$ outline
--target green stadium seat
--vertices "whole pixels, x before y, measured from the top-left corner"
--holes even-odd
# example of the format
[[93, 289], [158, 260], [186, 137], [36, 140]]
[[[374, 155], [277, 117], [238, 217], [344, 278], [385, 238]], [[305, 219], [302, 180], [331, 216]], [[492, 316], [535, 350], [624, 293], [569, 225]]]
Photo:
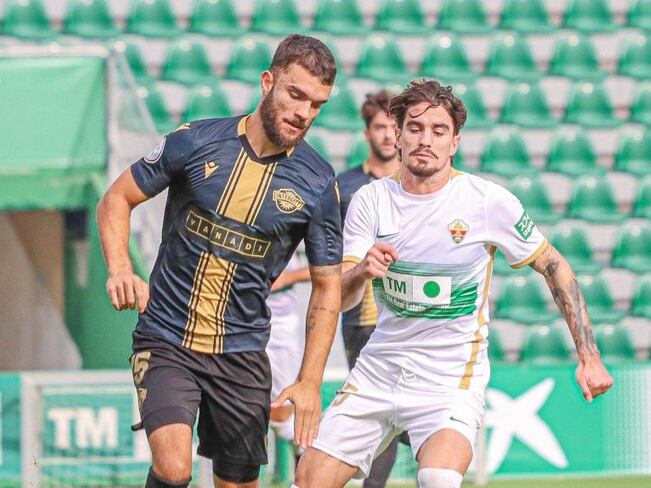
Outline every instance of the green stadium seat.
[[619, 210], [613, 194], [613, 190], [611, 185], [603, 175], [588, 175], [580, 178], [574, 185], [571, 196], [568, 204], [567, 217], [580, 219], [595, 223], [618, 223], [624, 221], [625, 217]]
[[180, 29], [176, 22], [169, 0], [134, 0], [126, 25], [126, 32], [153, 38], [169, 38], [177, 36], [180, 32]]
[[184, 121], [191, 121], [211, 118], [224, 117], [229, 117], [232, 113], [227, 99], [225, 95], [218, 86], [197, 86], [189, 93], [187, 106], [183, 118]]
[[543, 325], [529, 329], [521, 352], [521, 360], [530, 364], [543, 365], [555, 364], [567, 362], [571, 359], [570, 351], [562, 334], [559, 328]]
[[588, 136], [584, 130], [579, 127], [563, 127], [556, 132], [552, 140], [548, 156], [546, 170], [556, 172], [574, 177], [583, 175], [587, 173], [601, 173], [605, 170], [597, 165], [597, 157]]
[[626, 328], [622, 326], [604, 325], [594, 327], [594, 334], [601, 358], [606, 363], [636, 360], [635, 351], [630, 334]]
[[152, 80], [149, 74], [142, 54], [137, 44], [119, 39], [112, 44], [112, 48], [121, 53], [125, 57], [126, 61], [130, 68], [135, 80], [140, 84], [149, 84]]
[[554, 212], [553, 206], [546, 186], [540, 179], [529, 176], [517, 176], [508, 182], [507, 187], [520, 201], [527, 212], [536, 223], [545, 224], [555, 223], [559, 220], [560, 216]]
[[248, 83], [259, 83], [261, 74], [265, 70], [269, 68], [272, 59], [272, 55], [268, 43], [263, 42], [247, 36], [239, 39], [231, 51], [231, 55], [226, 72], [226, 77], [232, 79], [242, 81]]
[[633, 34], [626, 37], [623, 48], [618, 61], [618, 71], [620, 74], [643, 80], [651, 78], [651, 42], [647, 36], [642, 34]]
[[471, 129], [489, 128], [493, 126], [493, 122], [488, 116], [481, 94], [475, 85], [463, 83], [459, 83], [454, 85], [453, 91], [463, 102], [467, 110], [467, 119], [464, 127]]
[[543, 0], [507, 0], [503, 6], [500, 21], [500, 28], [529, 34], [550, 32], [557, 28], [551, 23]]
[[628, 11], [628, 24], [629, 26], [646, 30], [651, 32], [651, 0], [634, 0], [634, 3], [630, 7]]
[[615, 158], [614, 170], [626, 172], [641, 176], [648, 175], [651, 171], [651, 132], [645, 128], [635, 128], [625, 131], [621, 136]]
[[324, 159], [329, 162], [331, 162], [329, 153], [327, 149], [327, 145], [324, 139], [317, 135], [312, 134], [308, 134], [306, 140], [311, 147]]
[[537, 70], [530, 48], [526, 39], [511, 33], [504, 33], [496, 36], [491, 43], [490, 50], [485, 68], [486, 74], [503, 78], [515, 81], [533, 81], [540, 78], [540, 74]]
[[645, 82], [638, 85], [631, 108], [630, 121], [640, 123], [651, 127], [651, 82]]
[[606, 32], [615, 30], [617, 26], [614, 22], [612, 16], [607, 0], [570, 0], [564, 15], [563, 23], [565, 28], [574, 29], [586, 32]]
[[368, 28], [365, 24], [357, 2], [357, 0], [319, 0], [319, 4], [315, 15], [313, 29], [316, 31], [326, 32], [337, 35], [346, 35], [355, 36], [362, 35], [368, 32]]
[[162, 67], [161, 76], [162, 80], [174, 82], [186, 85], [208, 84], [212, 77], [212, 73], [210, 64], [207, 53], [203, 44], [186, 39], [182, 39], [173, 43], [168, 46], [165, 60]]
[[552, 232], [550, 239], [551, 244], [565, 257], [573, 269], [577, 273], [595, 273], [601, 270], [602, 266], [593, 259], [593, 252], [586, 231], [582, 228], [568, 223], [564, 223], [556, 227]]
[[528, 324], [547, 323], [557, 318], [557, 314], [547, 310], [547, 303], [543, 294], [543, 291], [536, 274], [508, 276], [502, 284], [502, 288], [496, 303], [495, 318], [507, 319], [524, 324]]
[[56, 34], [55, 30], [53, 29], [44, 7], [42, 0], [7, 0], [5, 4], [4, 17], [4, 27], [3, 34], [29, 40], [39, 41], [53, 38]]
[[483, 172], [491, 172], [506, 177], [511, 177], [536, 172], [536, 169], [531, 166], [529, 154], [525, 143], [519, 130], [499, 127], [492, 131], [487, 136], [485, 145], [480, 158], [480, 170]]
[[179, 124], [173, 121], [168, 111], [162, 96], [155, 86], [152, 84], [147, 86], [140, 86], [137, 91], [137, 94], [144, 102], [149, 111], [157, 131], [164, 134], [174, 130]]
[[601, 79], [605, 76], [604, 72], [600, 70], [599, 63], [594, 46], [590, 38], [585, 36], [574, 33], [570, 33], [559, 37], [555, 40], [552, 58], [549, 67], [549, 74], [580, 80], [596, 80]]
[[476, 74], [472, 72], [467, 56], [462, 43], [452, 34], [444, 33], [446, 34], [437, 34], [429, 39], [425, 48], [425, 53], [420, 68], [420, 72], [423, 76], [451, 82], [466, 82], [476, 78]]
[[633, 207], [632, 217], [651, 219], [651, 175], [649, 175], [639, 183]]
[[111, 38], [120, 34], [120, 30], [116, 27], [106, 0], [71, 0], [68, 5], [68, 11], [64, 23], [64, 32], [70, 34], [86, 38]]
[[425, 16], [422, 10], [420, 0], [382, 0], [376, 20], [375, 30], [383, 30], [403, 35], [415, 35], [427, 33], [430, 29], [425, 22]]
[[344, 131], [357, 131], [363, 129], [363, 123], [358, 112], [358, 108], [352, 93], [345, 82], [339, 81], [333, 87], [328, 102], [323, 107], [314, 124], [331, 130]]
[[568, 123], [575, 123], [586, 127], [595, 128], [611, 128], [620, 125], [621, 121], [615, 118], [612, 105], [602, 84], [586, 81], [575, 83], [571, 89], [568, 102], [565, 113], [565, 121]]
[[636, 273], [642, 273], [651, 272], [651, 225], [648, 224], [628, 223], [621, 227], [613, 251], [611, 261], [611, 266], [615, 268], [622, 268], [627, 269]]
[[390, 83], [394, 82], [406, 84], [412, 78], [407, 72], [406, 66], [397, 43], [391, 36], [375, 34], [368, 37], [363, 44], [360, 56], [358, 60], [356, 73], [358, 77], [371, 79], [383, 83]]
[[233, 37], [241, 35], [244, 31], [240, 24], [238, 16], [231, 0], [196, 0], [188, 26], [188, 31], [216, 37]]
[[363, 134], [361, 133], [355, 136], [351, 144], [351, 148], [346, 159], [346, 168], [349, 169], [361, 165], [368, 159], [370, 152], [369, 146]]
[[537, 83], [530, 83], [522, 82], [512, 84], [507, 91], [501, 113], [500, 121], [504, 123], [517, 125], [522, 127], [533, 128], [549, 128], [557, 126], [557, 122], [552, 116], [543, 91]]
[[502, 363], [506, 361], [506, 356], [502, 342], [500, 334], [497, 329], [491, 327], [488, 339], [489, 343], [488, 352], [489, 359], [491, 363]]
[[296, 32], [301, 30], [300, 16], [293, 0], [257, 0], [255, 6], [250, 30], [276, 36], [284, 36], [291, 32]]
[[641, 317], [651, 319], [651, 274], [645, 274], [637, 279], [634, 289], [631, 304], [631, 308], [630, 312], [632, 316]]
[[584, 297], [590, 318], [592, 323], [599, 324], [607, 323], [612, 324], [620, 321], [624, 317], [625, 313], [621, 311], [615, 310], [615, 304], [610, 291], [609, 286], [603, 277], [599, 275], [582, 274], [577, 276], [577, 281]]
[[490, 32], [493, 28], [487, 18], [482, 2], [479, 0], [444, 0], [442, 7], [439, 14], [437, 28], [440, 30], [449, 30], [462, 33], [476, 34]]

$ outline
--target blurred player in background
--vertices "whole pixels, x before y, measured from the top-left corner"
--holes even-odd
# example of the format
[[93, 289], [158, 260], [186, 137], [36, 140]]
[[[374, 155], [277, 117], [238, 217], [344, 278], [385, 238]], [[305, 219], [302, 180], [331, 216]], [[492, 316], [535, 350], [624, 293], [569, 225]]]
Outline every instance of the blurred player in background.
[[[262, 100], [252, 115], [185, 123], [162, 140], [159, 146], [120, 175], [99, 202], [97, 214], [101, 240], [109, 274], [106, 289], [116, 310], [137, 307], [140, 313], [133, 339], [132, 367], [142, 421], [152, 452], [152, 464], [145, 488], [185, 487], [190, 483], [192, 430], [199, 409], [199, 454], [212, 459], [215, 487], [256, 487], [260, 465], [267, 463], [266, 442], [270, 406], [271, 372], [265, 349], [269, 336], [269, 313], [265, 302], [272, 283], [286, 266], [300, 241], [304, 241], [313, 286], [307, 313], [306, 345], [299, 377], [278, 396], [278, 405], [289, 399], [296, 408], [296, 442], [309, 446], [317, 431], [321, 407], [320, 388], [340, 309], [341, 227], [337, 186], [332, 168], [303, 139], [330, 93], [336, 74], [335, 60], [326, 46], [315, 38], [292, 34], [279, 43], [269, 69], [261, 73]], [[134, 207], [169, 187], [160, 250], [148, 284], [134, 274], [128, 251], [130, 214]]]
[[401, 155], [401, 173], [365, 185], [354, 195], [346, 217], [344, 236], [343, 309], [348, 309], [361, 301], [369, 279], [373, 280], [379, 311], [377, 327], [359, 357], [342, 390], [324, 414], [317, 439], [300, 460], [295, 485], [301, 488], [340, 488], [353, 476], [368, 476], [373, 456], [400, 431], [408, 430], [414, 456], [419, 464], [418, 485], [425, 488], [459, 488], [473, 455], [475, 440], [484, 408], [484, 393], [489, 377], [488, 353], [489, 288], [495, 250], [500, 249], [514, 269], [529, 265], [543, 275], [575, 341], [579, 362], [575, 377], [587, 401], [609, 389], [613, 381], [601, 361], [582, 294], [570, 265], [539, 231], [516, 197], [499, 185], [451, 168], [467, 113], [463, 104], [450, 89], [433, 80], [414, 82], [390, 102], [390, 112], [398, 122], [397, 141]]
[[[388, 91], [384, 90], [373, 94], [368, 94], [361, 108], [361, 114], [366, 126], [364, 134], [369, 146], [369, 157], [363, 164], [341, 173], [337, 177], [341, 195], [341, 214], [343, 223], [352, 197], [359, 188], [377, 179], [396, 173], [401, 168], [396, 145], [396, 124], [394, 118], [388, 114], [389, 102], [392, 96]], [[342, 332], [349, 369], [353, 368], [358, 355], [374, 330], [377, 322], [377, 310], [371, 280], [369, 280], [360, 303], [342, 314]], [[398, 437], [374, 461], [368, 478], [364, 480], [364, 488], [380, 488], [385, 486], [396, 458]], [[406, 440], [406, 434], [401, 437]]]

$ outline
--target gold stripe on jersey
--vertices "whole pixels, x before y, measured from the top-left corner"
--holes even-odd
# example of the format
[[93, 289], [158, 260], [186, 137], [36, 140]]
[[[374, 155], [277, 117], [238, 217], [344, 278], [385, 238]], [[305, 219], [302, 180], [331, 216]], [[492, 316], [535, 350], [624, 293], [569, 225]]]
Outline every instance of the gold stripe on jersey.
[[186, 324], [184, 337], [182, 343], [182, 347], [191, 347], [191, 341], [196, 322], [196, 307], [199, 297], [199, 295], [205, 269], [208, 263], [209, 253], [205, 251], [201, 253], [196, 269], [188, 306], [188, 319]]
[[538, 258], [546, 249], [548, 245], [548, 242], [545, 238], [543, 241], [534, 253], [529, 257], [515, 264], [511, 265], [511, 268], [515, 269], [519, 269], [525, 266], [530, 264]]
[[494, 260], [495, 254], [497, 249], [496, 246], [491, 245], [489, 251], [490, 259], [488, 265], [487, 263], [485, 282], [482, 294], [482, 300], [479, 307], [478, 320], [478, 324], [481, 326], [488, 322], [487, 321], [484, 314], [484, 308], [489, 294], [490, 286], [494, 264]]
[[226, 207], [236, 187], [239, 178], [244, 167], [244, 163], [246, 159], [246, 154], [243, 148], [242, 148], [239, 153], [235, 163], [216, 209], [218, 213], [223, 215]]
[[256, 221], [269, 187], [272, 177], [275, 172], [278, 163], [276, 163], [266, 165], [263, 180], [261, 183], [253, 204], [247, 217], [247, 223], [252, 224]]
[[360, 304], [359, 321], [359, 325], [364, 326], [375, 326], [377, 322], [377, 308], [373, 292], [372, 281], [369, 279], [365, 288], [363, 297]]
[[459, 386], [460, 389], [469, 389], [470, 383], [473, 373], [473, 368], [477, 361], [477, 357], [480, 349], [480, 344], [483, 339], [483, 337], [478, 329], [475, 333], [475, 337], [471, 344], [471, 355], [469, 360], [466, 364], [463, 376], [462, 377]]

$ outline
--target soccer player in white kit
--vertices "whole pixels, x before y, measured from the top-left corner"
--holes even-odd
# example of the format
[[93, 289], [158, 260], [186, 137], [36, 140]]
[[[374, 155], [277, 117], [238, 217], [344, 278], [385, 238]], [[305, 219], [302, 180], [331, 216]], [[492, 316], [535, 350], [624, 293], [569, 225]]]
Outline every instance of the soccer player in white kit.
[[378, 311], [378, 324], [335, 400], [323, 415], [317, 438], [300, 460], [295, 485], [301, 488], [341, 488], [350, 478], [367, 476], [373, 457], [398, 433], [407, 429], [419, 467], [418, 482], [421, 488], [458, 488], [472, 458], [475, 439], [484, 408], [484, 391], [489, 379], [488, 336], [490, 279], [495, 251], [500, 248], [513, 268], [529, 265], [544, 276], [574, 338], [579, 360], [575, 377], [587, 401], [607, 390], [613, 382], [601, 361], [593, 336], [585, 303], [569, 264], [539, 231], [516, 197], [504, 188], [479, 177], [457, 171], [452, 167], [467, 109], [448, 87], [426, 80], [412, 83], [390, 102], [390, 113], [397, 119], [397, 141], [402, 161], [400, 173], [365, 185], [353, 197], [345, 221], [342, 293], [344, 310], [360, 302], [366, 280], [373, 278]]

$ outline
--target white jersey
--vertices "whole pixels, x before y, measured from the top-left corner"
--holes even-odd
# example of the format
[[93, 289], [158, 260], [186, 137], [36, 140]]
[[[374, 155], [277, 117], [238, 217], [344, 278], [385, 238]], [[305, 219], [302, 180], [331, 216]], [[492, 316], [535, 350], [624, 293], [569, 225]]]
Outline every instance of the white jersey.
[[[273, 324], [275, 319], [291, 315], [297, 315], [297, 306], [296, 293], [293, 284], [287, 287], [276, 291], [269, 294], [266, 302], [271, 311], [271, 319]], [[295, 252], [291, 258], [284, 270], [285, 271], [293, 271], [302, 267]]]
[[384, 376], [394, 376], [397, 371], [412, 378], [416, 383], [445, 385], [483, 393], [489, 377], [489, 366], [487, 357], [489, 309], [488, 295], [494, 255], [498, 247], [513, 268], [528, 265], [546, 248], [547, 242], [515, 196], [502, 187], [479, 177], [453, 170], [451, 180], [439, 191], [426, 195], [409, 194], [403, 189], [397, 176], [380, 179], [360, 188], [352, 199], [345, 222], [344, 237], [344, 261], [360, 262], [376, 241], [384, 242], [397, 248], [400, 260], [391, 264], [386, 277], [373, 282], [378, 311], [377, 327], [358, 359], [364, 367]]

